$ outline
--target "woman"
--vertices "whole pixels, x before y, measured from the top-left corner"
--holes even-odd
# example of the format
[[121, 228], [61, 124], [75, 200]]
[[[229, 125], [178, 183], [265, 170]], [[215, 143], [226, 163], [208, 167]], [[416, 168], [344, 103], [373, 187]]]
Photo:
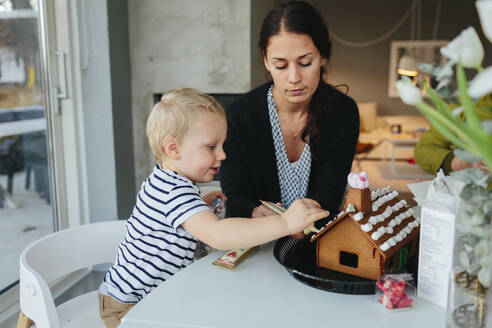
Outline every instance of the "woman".
[[228, 109], [228, 134], [224, 147], [227, 157], [221, 168], [221, 186], [227, 197], [226, 216], [244, 216], [259, 217], [271, 214], [270, 210], [260, 204], [259, 199], [281, 203], [286, 208], [296, 199], [306, 197], [316, 200], [333, 214], [337, 212], [345, 189], [346, 179], [351, 167], [359, 132], [359, 119], [357, 106], [353, 100], [335, 89], [323, 80], [326, 62], [330, 59], [331, 45], [327, 29], [320, 14], [307, 2], [293, 1], [273, 9], [264, 20], [261, 30], [259, 44], [264, 60], [264, 65], [271, 75], [273, 81], [256, 88], [235, 101]]

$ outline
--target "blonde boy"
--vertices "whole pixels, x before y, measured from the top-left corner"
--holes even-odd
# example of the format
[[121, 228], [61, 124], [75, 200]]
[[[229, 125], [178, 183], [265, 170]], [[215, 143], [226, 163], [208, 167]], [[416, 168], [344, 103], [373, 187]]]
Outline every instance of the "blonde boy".
[[226, 156], [222, 148], [227, 131], [225, 112], [215, 99], [192, 88], [181, 88], [168, 91], [154, 107], [147, 121], [147, 136], [157, 164], [140, 189], [133, 212], [127, 222], [125, 239], [119, 246], [115, 263], [108, 271], [99, 290], [100, 314], [107, 327], [116, 327], [131, 307], [142, 299], [155, 287], [192, 262], [197, 239], [217, 249], [245, 248], [261, 244], [289, 234], [297, 233], [313, 222], [327, 216], [328, 212], [319, 208], [319, 203], [308, 199], [298, 200], [283, 214], [254, 219], [232, 218], [221, 220], [210, 210], [209, 205], [220, 193], [213, 192], [205, 195], [202, 200], [196, 183], [210, 182]]

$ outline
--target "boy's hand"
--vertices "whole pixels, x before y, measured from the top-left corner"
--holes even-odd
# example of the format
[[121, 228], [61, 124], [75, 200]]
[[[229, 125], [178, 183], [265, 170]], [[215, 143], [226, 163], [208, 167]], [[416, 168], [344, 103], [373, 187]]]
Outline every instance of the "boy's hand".
[[224, 203], [227, 201], [227, 198], [224, 193], [220, 190], [213, 190], [215, 191], [211, 191], [203, 195], [202, 198], [207, 205], [208, 206], [210, 207], [215, 199], [220, 198], [222, 199]]
[[287, 227], [288, 231], [291, 235], [301, 232], [310, 224], [316, 221], [329, 216], [329, 211], [321, 209], [319, 203], [311, 199], [301, 199], [295, 201], [281, 216], [285, 223]]

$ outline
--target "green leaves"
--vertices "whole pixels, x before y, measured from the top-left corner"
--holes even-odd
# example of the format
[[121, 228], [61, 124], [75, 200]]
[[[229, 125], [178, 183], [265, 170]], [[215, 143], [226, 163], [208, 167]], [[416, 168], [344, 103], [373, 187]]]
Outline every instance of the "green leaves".
[[475, 110], [473, 102], [470, 97], [467, 91], [467, 83], [464, 69], [462, 65], [458, 61], [456, 72], [457, 80], [457, 84], [460, 96], [461, 103], [464, 107], [467, 121], [472, 128], [481, 128], [481, 124], [477, 114]]

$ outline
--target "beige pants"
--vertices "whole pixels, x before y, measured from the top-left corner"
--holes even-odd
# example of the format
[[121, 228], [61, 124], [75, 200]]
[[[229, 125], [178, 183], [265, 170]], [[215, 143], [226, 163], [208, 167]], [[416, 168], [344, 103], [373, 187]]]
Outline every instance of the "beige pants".
[[106, 295], [98, 294], [99, 304], [99, 312], [101, 319], [105, 322], [106, 327], [110, 328], [114, 328], [118, 326], [122, 318], [135, 304], [127, 304], [119, 302], [115, 300], [111, 297]]

